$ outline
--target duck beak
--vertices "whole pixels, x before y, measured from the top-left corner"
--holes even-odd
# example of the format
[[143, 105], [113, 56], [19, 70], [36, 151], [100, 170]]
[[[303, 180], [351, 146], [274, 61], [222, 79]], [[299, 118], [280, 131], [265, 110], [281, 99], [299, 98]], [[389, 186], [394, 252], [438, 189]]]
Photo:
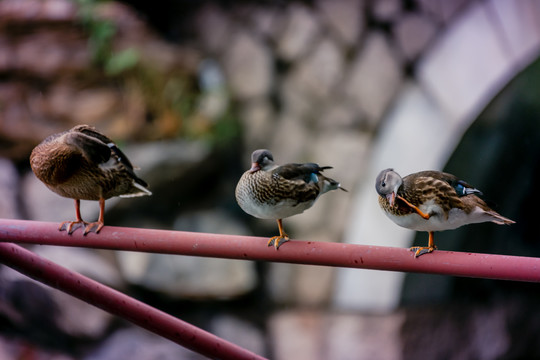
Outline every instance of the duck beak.
[[396, 194], [397, 193], [393, 192], [391, 193], [386, 195], [386, 199], [387, 199], [391, 207], [393, 207], [395, 202]]
[[251, 167], [249, 171], [252, 173], [257, 171], [261, 169], [260, 165], [256, 162], [254, 162]]

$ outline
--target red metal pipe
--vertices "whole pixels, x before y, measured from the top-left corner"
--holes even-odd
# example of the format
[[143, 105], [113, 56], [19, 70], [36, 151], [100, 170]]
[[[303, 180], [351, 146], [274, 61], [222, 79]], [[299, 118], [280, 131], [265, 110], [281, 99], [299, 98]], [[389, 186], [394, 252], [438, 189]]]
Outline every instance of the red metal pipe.
[[267, 238], [159, 230], [128, 228], [105, 226], [99, 234], [90, 233], [84, 237], [79, 230], [71, 235], [58, 231], [58, 224], [41, 222], [17, 220], [0, 220], [0, 241], [34, 244], [72, 246], [109, 249], [173, 254], [197, 256], [307, 264], [395, 271], [416, 272], [482, 278], [536, 282], [540, 282], [540, 258], [445, 251], [440, 250], [415, 258], [408, 249], [401, 248], [293, 240], [286, 243], [277, 251], [272, 247], [266, 247]]
[[264, 358], [225, 340], [161, 311], [84, 276], [66, 269], [27, 250], [17, 245], [9, 243], [0, 243], [0, 262], [24, 274], [50, 286], [58, 289], [111, 313], [122, 317], [146, 329], [210, 358], [229, 359], [264, 359]]

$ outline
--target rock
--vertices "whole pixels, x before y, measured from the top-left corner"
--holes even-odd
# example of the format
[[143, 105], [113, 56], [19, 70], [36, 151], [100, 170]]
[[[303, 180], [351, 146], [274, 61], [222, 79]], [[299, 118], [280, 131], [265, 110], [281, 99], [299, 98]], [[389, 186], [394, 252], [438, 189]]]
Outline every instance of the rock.
[[398, 91], [402, 82], [402, 75], [399, 62], [396, 60], [396, 56], [385, 37], [379, 33], [373, 33], [368, 35], [363, 50], [360, 51], [353, 63], [349, 73], [345, 77], [346, 81], [345, 86], [345, 94], [349, 100], [358, 105], [359, 109], [365, 113], [372, 127], [376, 125], [381, 118], [394, 96]]
[[278, 360], [283, 359], [308, 360], [329, 360], [338, 359], [342, 360], [365, 359], [401, 359], [400, 329], [403, 322], [403, 313], [394, 313], [387, 315], [368, 315], [323, 313], [314, 311], [281, 311], [271, 317], [269, 324], [269, 329], [273, 347], [274, 358]]
[[[333, 287], [333, 281], [335, 270], [331, 268], [291, 264], [273, 263], [269, 265], [266, 281], [267, 290], [271, 298], [276, 304], [283, 305], [289, 305], [293, 304], [298, 306], [315, 307], [323, 307], [327, 305], [332, 295]], [[295, 239], [307, 241], [335, 241], [331, 236], [333, 234], [327, 231], [321, 231], [301, 232], [301, 229], [292, 226], [291, 221], [294, 217], [284, 220], [284, 228], [291, 237], [291, 241], [295, 241]]]
[[311, 114], [315, 112], [318, 107], [318, 104], [313, 104], [313, 100], [305, 90], [301, 81], [298, 81], [298, 71], [293, 71], [282, 78], [279, 85], [279, 92], [282, 109], [280, 117], [282, 119], [288, 119], [291, 117], [295, 117], [300, 118], [297, 120], [303, 120], [303, 118], [310, 117]]
[[423, 51], [436, 34], [437, 29], [434, 23], [428, 18], [424, 16], [415, 14], [401, 16], [394, 29], [394, 32], [397, 42], [406, 58], [412, 60], [417, 58]]
[[[74, 122], [85, 124], [96, 124], [111, 115], [119, 111], [122, 103], [120, 95], [115, 91], [110, 88], [102, 87], [96, 87], [94, 88], [80, 91], [73, 97], [73, 101], [71, 104], [71, 113]], [[109, 137], [114, 135], [107, 132]]]
[[215, 55], [225, 51], [228, 44], [230, 44], [230, 36], [233, 25], [226, 12], [220, 7], [212, 3], [207, 3], [197, 14], [195, 21], [195, 26], [202, 45], [206, 52], [210, 55]]
[[63, 343], [67, 342], [70, 337], [74, 337], [98, 340], [104, 334], [112, 319], [112, 315], [79, 299], [60, 291], [51, 288], [9, 268], [4, 268], [0, 274], [3, 281], [4, 312], [7, 306], [12, 308], [8, 313], [11, 320], [15, 327], [35, 340], [52, 345], [59, 346]]
[[372, 3], [372, 12], [374, 17], [380, 21], [392, 21], [396, 19], [401, 15], [402, 7], [402, 2], [399, 0], [381, 0]]
[[136, 173], [150, 184], [156, 187], [178, 181], [182, 177], [194, 175], [191, 170], [200, 164], [207, 161], [211, 154], [211, 150], [207, 143], [197, 141], [193, 141], [172, 140], [170, 141], [165, 141], [142, 143], [127, 144], [121, 148], [130, 159], [134, 166], [139, 168]]
[[156, 142], [127, 144], [121, 147], [122, 151], [128, 156], [133, 165], [139, 169], [134, 172], [148, 183], [153, 195], [133, 198], [112, 198], [106, 202], [107, 213], [105, 218], [114, 221], [111, 225], [135, 227], [169, 227], [179, 211], [185, 210], [194, 197], [201, 198], [193, 191], [200, 186], [201, 181], [217, 171], [219, 164], [218, 159], [211, 151], [209, 144], [199, 141], [170, 140]]
[[[321, 266], [298, 266], [295, 276], [296, 283], [295, 290], [295, 300], [300, 306], [313, 307], [323, 307], [329, 303], [333, 288], [333, 281], [335, 269], [331, 267]], [[316, 239], [318, 238], [311, 236], [310, 241], [329, 241], [325, 238]]]
[[[274, 303], [279, 305], [294, 304], [297, 302], [295, 288], [296, 282], [295, 282], [298, 269], [302, 265], [283, 263], [269, 263], [268, 270], [266, 277], [267, 278], [266, 283], [268, 293]], [[277, 225], [274, 225], [276, 229], [276, 235], [278, 234]], [[284, 225], [285, 229], [289, 233], [288, 227]]]
[[[178, 103], [169, 92], [171, 84], [190, 82], [199, 60], [198, 52], [191, 48], [173, 45], [158, 38], [130, 7], [116, 2], [93, 4], [85, 7], [85, 11], [92, 11], [95, 29], [109, 21], [115, 36], [108, 45], [104, 35], [102, 40], [104, 47], [97, 66], [94, 60], [93, 47], [89, 45], [89, 36], [97, 34], [98, 30], [90, 30], [91, 26], [82, 26], [78, 6], [68, 0], [48, 0], [44, 1], [26, 0], [14, 1], [8, 0], [0, 3], [0, 74], [10, 74], [0, 86], [0, 95], [2, 126], [0, 130], [1, 140], [7, 142], [2, 148], [2, 155], [18, 160], [47, 135], [64, 130], [77, 123], [94, 124], [112, 138], [123, 140], [137, 138], [164, 138], [180, 132], [174, 127], [164, 134], [158, 124], [170, 119], [178, 125], [180, 116], [176, 112]], [[191, 92], [190, 86], [185, 86], [185, 93]], [[106, 31], [99, 27], [100, 34]], [[133, 71], [123, 73], [126, 68]]]
[[166, 339], [142, 329], [134, 327], [128, 327], [115, 332], [109, 337], [98, 347], [88, 355], [83, 358], [83, 360], [106, 360], [129, 359], [160, 360], [176, 360], [180, 359], [201, 360], [206, 358]]
[[291, 73], [292, 78], [297, 84], [292, 86], [302, 92], [305, 96], [309, 96], [310, 103], [317, 103], [325, 100], [334, 92], [336, 84], [342, 80], [344, 64], [342, 52], [330, 38], [323, 38], [314, 46], [310, 56], [303, 61], [299, 62], [298, 67]]
[[71, 336], [89, 339], [97, 339], [102, 338], [105, 334], [109, 326], [113, 320], [113, 316], [109, 313], [102, 310], [96, 307], [62, 292], [57, 292], [53, 297], [57, 307], [61, 310], [58, 316], [57, 321], [58, 327], [65, 333]]
[[273, 108], [269, 101], [263, 98], [245, 102], [242, 107], [240, 115], [241, 126], [243, 130], [244, 149], [246, 149], [248, 153], [244, 157], [246, 161], [246, 167], [252, 151], [256, 149], [269, 147], [269, 142], [270, 140], [268, 134], [270, 134], [274, 125], [274, 116], [275, 116]]
[[243, 295], [253, 289], [256, 281], [254, 271], [251, 263], [242, 262], [238, 260], [214, 259], [181, 256], [151, 254], [144, 256], [140, 254], [133, 255], [124, 253], [118, 253], [118, 259], [126, 279], [131, 283], [174, 298], [211, 299], [227, 299]]
[[439, 3], [428, 0], [419, 0], [418, 3], [421, 9], [425, 12], [431, 15], [436, 21], [440, 22], [447, 23], [451, 21], [453, 17], [458, 15], [460, 11], [469, 5], [472, 4], [466, 0], [444, 1]]
[[18, 201], [20, 188], [19, 185], [20, 182], [17, 170], [12, 162], [4, 158], [0, 158], [0, 218], [13, 219], [21, 218], [22, 216], [19, 210], [19, 206]]
[[[302, 119], [299, 114], [291, 113], [283, 113], [279, 118], [273, 129], [273, 138], [269, 141], [274, 159], [277, 164], [284, 164], [290, 162], [301, 162], [305, 151], [305, 145], [310, 137], [310, 134], [305, 125], [301, 122]], [[290, 140], [294, 138], [294, 142]]]
[[52, 31], [45, 30], [32, 35], [19, 39], [15, 43], [12, 55], [14, 59], [15, 72], [30, 75], [45, 80], [52, 80], [56, 77], [59, 77], [86, 71], [91, 61], [91, 56], [89, 50], [86, 45], [83, 34], [73, 29], [69, 32], [65, 29], [62, 31]]
[[233, 316], [225, 314], [220, 314], [213, 318], [210, 323], [210, 332], [224, 339], [253, 352], [258, 355], [267, 357], [266, 344], [264, 333], [259, 329], [253, 325], [245, 321]]
[[393, 313], [373, 315], [369, 314], [347, 313], [330, 313], [325, 324], [325, 337], [327, 345], [326, 350], [326, 359], [354, 360], [359, 358], [358, 354], [361, 354], [361, 359], [379, 359], [398, 360], [402, 359], [402, 348], [401, 331], [405, 316], [402, 312], [393, 312]]
[[279, 7], [266, 6], [257, 6], [251, 13], [251, 25], [255, 28], [257, 32], [266, 37], [272, 40], [276, 40], [284, 26], [283, 24], [285, 20], [282, 15], [280, 11]]
[[101, 256], [98, 250], [73, 247], [51, 246], [37, 246], [32, 249], [35, 253], [72, 271], [74, 271], [97, 281], [105, 285], [115, 288], [122, 288], [124, 285], [118, 270], [111, 263]]
[[360, 113], [356, 107], [352, 104], [339, 98], [332, 98], [320, 113], [320, 115], [317, 120], [317, 124], [318, 128], [321, 133], [330, 132], [347, 132], [361, 129], [364, 121], [364, 115]]
[[269, 321], [269, 331], [274, 358], [276, 360], [294, 359], [297, 360], [316, 360], [331, 359], [324, 356], [324, 323], [323, 318], [320, 313], [309, 311], [290, 311], [286, 312], [279, 312], [272, 316]]
[[294, 61], [305, 55], [314, 43], [320, 31], [320, 27], [319, 20], [316, 13], [300, 3], [291, 3], [287, 9], [287, 19], [280, 37], [279, 37], [276, 50], [279, 57], [287, 61]]
[[57, 350], [53, 350], [44, 348], [41, 348], [34, 344], [29, 344], [27, 340], [14, 338], [8, 335], [7, 337], [0, 336], [0, 359], [5, 360], [18, 360], [30, 358], [31, 359], [65, 360], [76, 360], [76, 358]]
[[[332, 166], [333, 168], [325, 171], [326, 175], [338, 181], [349, 191], [348, 193], [338, 190], [327, 193], [320, 197], [313, 206], [302, 214], [290, 218], [285, 221], [295, 229], [295, 237], [300, 237], [309, 241], [313, 236], [325, 241], [338, 242], [342, 240], [343, 231], [350, 216], [349, 212], [356, 186], [363, 175], [363, 170], [367, 161], [370, 138], [368, 134], [362, 133], [357, 133], [350, 131], [346, 134], [339, 131], [327, 131], [311, 138], [307, 147], [302, 161], [318, 163], [322, 166]], [[355, 161], [349, 161], [352, 157]]]
[[[496, 359], [507, 358], [515, 356], [528, 358], [530, 354], [539, 354], [539, 347], [536, 338], [528, 337], [538, 320], [537, 313], [528, 306], [535, 307], [527, 295], [514, 295], [500, 296], [497, 301], [485, 303], [476, 301], [468, 302], [461, 302], [457, 301], [422, 307], [422, 309], [411, 307], [406, 310], [406, 316], [402, 327], [401, 352], [404, 358], [414, 358], [418, 356], [429, 358], [437, 358], [442, 355], [455, 359]], [[433, 343], [427, 344], [420, 351], [419, 346], [426, 337], [433, 339]], [[460, 344], [459, 348], [454, 346], [457, 340]], [[525, 296], [521, 300], [518, 296]], [[526, 352], [528, 355], [519, 355]]]
[[32, 21], [38, 21], [42, 23], [49, 23], [71, 21], [77, 13], [77, 8], [75, 3], [64, 0], [5, 0], [0, 3], [0, 15], [3, 25], [23, 24]]
[[363, 14], [364, 0], [320, 0], [316, 3], [320, 11], [322, 19], [323, 17], [328, 23], [330, 29], [343, 44], [347, 46], [352, 46], [356, 45], [365, 25], [364, 12]]
[[[120, 252], [117, 254], [120, 267], [125, 277], [129, 282], [172, 297], [181, 298], [230, 298], [242, 295], [252, 290], [256, 283], [254, 264], [246, 261], [157, 254], [145, 254], [126, 252]], [[226, 213], [213, 210], [185, 215], [178, 218], [174, 226], [176, 230], [229, 234], [247, 234], [247, 230], [234, 219]]]
[[273, 64], [272, 53], [262, 41], [257, 37], [244, 31], [238, 31], [233, 36], [227, 49], [224, 55], [224, 66], [230, 88], [233, 95], [238, 98], [244, 100], [268, 95], [273, 85]]

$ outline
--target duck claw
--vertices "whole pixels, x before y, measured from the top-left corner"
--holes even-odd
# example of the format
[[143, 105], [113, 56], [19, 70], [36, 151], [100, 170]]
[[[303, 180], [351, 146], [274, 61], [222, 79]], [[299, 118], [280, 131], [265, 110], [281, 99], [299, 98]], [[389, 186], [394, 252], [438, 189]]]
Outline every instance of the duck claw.
[[288, 241], [289, 241], [289, 236], [285, 234], [282, 236], [275, 236], [271, 238], [270, 239], [267, 244], [267, 246], [274, 246], [276, 250], [284, 243]]
[[425, 247], [415, 246], [417, 247], [412, 247], [408, 250], [415, 252], [415, 258], [417, 258], [422, 255], [433, 252], [436, 248], [435, 246], [431, 247]]
[[78, 221], [65, 221], [61, 223], [59, 227], [59, 231], [66, 231], [69, 235], [73, 234], [74, 231], [81, 227], [85, 227], [89, 224], [87, 222], [80, 220], [76, 220]]

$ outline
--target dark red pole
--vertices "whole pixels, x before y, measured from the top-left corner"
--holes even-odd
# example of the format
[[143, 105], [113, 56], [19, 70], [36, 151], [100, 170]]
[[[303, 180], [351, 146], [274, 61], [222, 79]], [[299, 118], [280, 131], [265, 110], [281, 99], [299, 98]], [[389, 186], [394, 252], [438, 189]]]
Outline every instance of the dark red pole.
[[62, 267], [31, 252], [17, 245], [9, 243], [0, 243], [0, 262], [34, 279], [67, 293], [104, 310], [128, 320], [146, 329], [210, 358], [218, 359], [264, 359], [264, 358], [183, 321], [86, 277]]
[[337, 243], [291, 240], [277, 250], [266, 246], [267, 239], [255, 237], [130, 228], [105, 226], [99, 234], [90, 233], [86, 237], [78, 230], [72, 236], [57, 230], [58, 224], [41, 222], [0, 219], [0, 241], [34, 244], [72, 246], [172, 254], [295, 263], [395, 271], [416, 272], [471, 277], [536, 282], [540, 282], [540, 258], [473, 253], [453, 252], [438, 250], [415, 259], [409, 249], [375, 246], [371, 246]]

